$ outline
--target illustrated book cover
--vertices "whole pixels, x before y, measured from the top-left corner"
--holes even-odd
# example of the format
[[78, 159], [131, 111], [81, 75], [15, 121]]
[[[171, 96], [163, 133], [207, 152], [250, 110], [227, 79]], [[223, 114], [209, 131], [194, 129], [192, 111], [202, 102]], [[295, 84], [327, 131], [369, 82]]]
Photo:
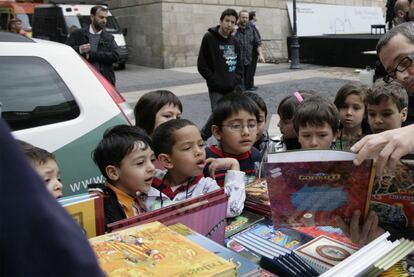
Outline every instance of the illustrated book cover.
[[270, 218], [271, 214], [270, 208], [270, 204], [267, 185], [266, 179], [259, 179], [246, 186], [245, 190], [246, 192], [245, 209], [246, 209]]
[[158, 221], [168, 226], [177, 223], [181, 223], [219, 243], [224, 244], [226, 221], [226, 215], [228, 198], [222, 189], [219, 189], [201, 196], [181, 201], [169, 206], [133, 217], [112, 223], [108, 225], [108, 230], [111, 231], [151, 222]]
[[227, 225], [225, 229], [225, 237], [227, 238], [246, 229], [251, 226], [264, 219], [264, 217], [254, 213], [244, 210], [242, 214], [234, 218], [231, 218], [227, 219]]
[[402, 227], [414, 227], [414, 161], [410, 161], [406, 160], [399, 163], [393, 171], [386, 170], [382, 177], [375, 179], [369, 208], [377, 213], [380, 222]]
[[107, 234], [102, 236], [96, 237], [89, 240], [94, 250], [102, 270], [109, 276], [171, 276], [235, 276], [236, 272], [234, 264], [212, 253], [158, 222], [150, 223]]
[[354, 154], [349, 152], [328, 150], [306, 150], [304, 151], [295, 151], [270, 154], [268, 158], [268, 162], [264, 164], [272, 215], [272, 220], [276, 227], [323, 226], [332, 226], [335, 222], [335, 216], [339, 216], [346, 221], [350, 220], [354, 211], [359, 210], [366, 216], [368, 209], [369, 201], [375, 174], [372, 160], [366, 160], [359, 166], [353, 165]]
[[295, 250], [294, 249], [295, 253], [321, 274], [333, 267], [350, 256], [359, 249], [353, 246], [345, 244], [341, 242], [322, 235], [315, 239], [301, 246]]
[[221, 245], [192, 230], [186, 226], [182, 224], [178, 223], [179, 224], [170, 225], [169, 228], [190, 240], [198, 245], [219, 256], [235, 264], [237, 271], [237, 276], [244, 277], [252, 276], [256, 276], [260, 275], [260, 267], [256, 264], [243, 257]]
[[67, 197], [58, 199], [58, 201], [66, 210], [72, 217], [80, 226], [88, 238], [90, 238], [104, 234], [105, 230], [103, 199], [99, 194], [91, 194], [85, 193], [85, 194]]

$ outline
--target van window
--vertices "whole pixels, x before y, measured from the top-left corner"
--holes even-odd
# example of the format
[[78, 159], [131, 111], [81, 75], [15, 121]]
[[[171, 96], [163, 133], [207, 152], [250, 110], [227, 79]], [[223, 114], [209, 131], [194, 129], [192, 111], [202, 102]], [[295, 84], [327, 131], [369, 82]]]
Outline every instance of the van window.
[[[107, 31], [111, 33], [120, 33], [121, 31], [119, 25], [114, 16], [108, 16], [107, 19], [107, 23], [105, 29]], [[80, 22], [83, 28], [84, 27], [89, 26], [91, 22], [91, 20], [90, 16], [78, 16]]]
[[80, 110], [68, 88], [60, 77], [48, 62], [38, 57], [6, 57], [2, 56], [0, 59], [0, 89], [1, 115], [8, 123], [13, 130], [18, 130], [70, 120], [79, 116]]
[[0, 8], [0, 30], [7, 30], [8, 26], [9, 19], [11, 18], [11, 10], [6, 8]]

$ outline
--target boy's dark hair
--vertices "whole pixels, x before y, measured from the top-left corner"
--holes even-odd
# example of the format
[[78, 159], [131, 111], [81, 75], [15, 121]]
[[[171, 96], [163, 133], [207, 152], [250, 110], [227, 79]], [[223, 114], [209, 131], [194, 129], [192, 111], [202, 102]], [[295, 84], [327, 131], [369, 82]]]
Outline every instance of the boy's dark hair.
[[296, 133], [299, 133], [299, 127], [310, 126], [323, 126], [325, 122], [330, 126], [334, 134], [338, 131], [339, 127], [339, 113], [335, 105], [331, 102], [325, 98], [321, 96], [313, 96], [304, 100], [297, 108], [293, 118], [293, 122]]
[[95, 5], [97, 6], [93, 6], [90, 11], [90, 14], [95, 16], [97, 11], [100, 10], [104, 12], [108, 12], [108, 9], [106, 7], [99, 5]]
[[197, 126], [189, 120], [185, 119], [173, 119], [163, 123], [155, 129], [152, 139], [153, 137], [154, 152], [157, 157], [161, 154], [171, 154], [173, 148], [177, 141], [176, 142], [175, 132], [187, 126]]
[[145, 130], [150, 136], [154, 131], [155, 119], [157, 113], [164, 105], [171, 104], [178, 107], [182, 113], [182, 104], [178, 97], [170, 91], [166, 90], [157, 90], [146, 93], [142, 96], [137, 103], [134, 109], [134, 114], [137, 126]]
[[222, 20], [227, 16], [234, 16], [236, 18], [236, 22], [238, 20], [238, 16], [237, 12], [233, 9], [229, 9], [231, 8], [224, 10], [221, 15], [220, 20], [220, 21], [224, 21]]
[[[291, 94], [282, 99], [282, 100], [279, 104], [277, 111], [277, 113], [282, 120], [292, 120], [296, 110], [300, 103], [298, 99], [293, 95], [295, 94]], [[297, 92], [299, 92], [303, 99], [305, 99], [318, 94], [316, 91], [308, 90], [300, 90]]]
[[259, 108], [257, 104], [249, 97], [243, 93], [229, 93], [219, 100], [216, 106], [213, 111], [212, 118], [212, 124], [217, 126], [221, 129], [223, 122], [230, 117], [235, 114], [243, 110], [251, 114], [255, 115], [257, 121], [259, 121]]
[[122, 125], [118, 125], [106, 130], [102, 139], [92, 153], [93, 159], [95, 163], [99, 168], [104, 177], [109, 180], [109, 179], [106, 173], [106, 167], [110, 165], [119, 167], [123, 159], [134, 150], [137, 142], [142, 142], [141, 150], [145, 150], [149, 147], [152, 148], [152, 144], [150, 139], [145, 132], [145, 131], [136, 126]]
[[368, 86], [365, 85], [359, 82], [349, 82], [342, 86], [338, 91], [335, 97], [334, 103], [337, 108], [339, 109], [343, 107], [345, 103], [346, 99], [349, 95], [357, 95], [361, 97], [362, 101], [363, 102], [364, 102], [367, 95]]
[[249, 14], [249, 20], [251, 20], [256, 16], [256, 12], [254, 11], [250, 11]]
[[399, 111], [400, 111], [404, 108], [408, 107], [408, 96], [407, 92], [404, 87], [403, 87], [397, 82], [391, 82], [390, 84], [386, 84], [382, 79], [378, 79], [374, 84], [372, 88], [368, 90], [367, 95], [365, 102], [368, 105], [378, 105], [384, 101], [390, 100], [395, 103]]
[[56, 159], [54, 155], [46, 150], [38, 147], [36, 147], [26, 142], [17, 140], [19, 141], [17, 141], [23, 151], [25, 155], [29, 160], [31, 164], [35, 166], [44, 164], [46, 163], [50, 160], [52, 160], [56, 161]]
[[268, 111], [267, 112], [267, 107], [265, 102], [257, 93], [251, 92], [245, 92], [244, 94], [248, 96], [250, 98], [256, 103], [260, 110], [264, 112], [265, 113], [265, 117], [267, 117]]

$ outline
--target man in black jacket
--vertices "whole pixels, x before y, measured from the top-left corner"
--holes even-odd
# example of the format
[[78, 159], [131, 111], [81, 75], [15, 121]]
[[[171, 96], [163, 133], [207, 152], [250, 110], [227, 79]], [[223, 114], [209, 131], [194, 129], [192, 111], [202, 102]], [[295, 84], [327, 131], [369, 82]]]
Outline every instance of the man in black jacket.
[[118, 61], [119, 55], [117, 45], [112, 34], [108, 33], [105, 29], [106, 23], [107, 23], [108, 11], [104, 6], [95, 6], [91, 8], [91, 23], [88, 27], [76, 30], [71, 33], [67, 39], [66, 44], [72, 47], [76, 52], [84, 57], [109, 81], [115, 86], [115, 75], [113, 67], [113, 63]]
[[[197, 63], [199, 72], [207, 82], [212, 111], [218, 101], [226, 94], [235, 91], [239, 90], [242, 80], [242, 67], [240, 53], [240, 48], [238, 43], [232, 35], [238, 17], [237, 12], [233, 9], [226, 9], [222, 14], [220, 18], [220, 25], [210, 28], [203, 38], [200, 49]], [[206, 140], [212, 135], [211, 130], [212, 120], [211, 122], [211, 115], [201, 131], [203, 139]]]

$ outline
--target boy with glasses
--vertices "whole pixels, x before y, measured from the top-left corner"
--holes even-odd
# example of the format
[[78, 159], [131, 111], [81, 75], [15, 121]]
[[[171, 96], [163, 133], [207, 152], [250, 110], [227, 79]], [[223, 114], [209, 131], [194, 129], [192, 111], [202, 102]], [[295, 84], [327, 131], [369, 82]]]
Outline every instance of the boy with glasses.
[[[212, 116], [212, 132], [219, 144], [215, 146], [207, 146], [206, 151], [207, 157], [220, 158], [230, 157], [238, 160], [240, 165], [240, 170], [246, 173], [246, 184], [254, 180], [256, 176], [256, 163], [260, 162], [261, 158], [260, 152], [253, 146], [256, 140], [258, 129], [259, 109], [256, 103], [250, 98], [243, 94], [232, 93], [222, 98], [217, 104]], [[217, 183], [222, 186], [224, 182], [224, 171], [219, 171], [215, 174]], [[205, 174], [209, 174], [205, 169]]]

